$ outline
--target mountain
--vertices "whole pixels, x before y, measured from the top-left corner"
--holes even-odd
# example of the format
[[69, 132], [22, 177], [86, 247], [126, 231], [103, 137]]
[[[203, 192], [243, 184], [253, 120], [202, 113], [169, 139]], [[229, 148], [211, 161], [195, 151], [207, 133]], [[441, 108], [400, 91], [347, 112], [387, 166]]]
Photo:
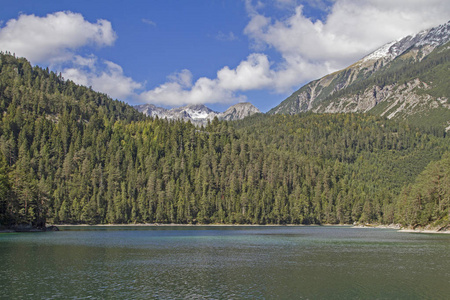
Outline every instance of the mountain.
[[167, 109], [150, 104], [143, 104], [141, 105], [134, 106], [138, 111], [143, 113], [147, 115], [147, 116], [163, 118], [171, 120], [176, 120], [180, 119], [185, 120], [189, 120], [194, 123], [198, 123], [202, 124], [207, 122], [207, 120], [211, 120], [218, 114], [204, 105], [189, 105], [182, 107]]
[[[449, 201], [450, 155], [442, 155], [450, 150], [449, 135], [426, 128], [412, 127], [403, 123], [373, 115], [348, 113], [328, 114], [272, 115], [256, 114], [238, 121], [228, 122], [214, 120], [200, 130], [190, 122], [173, 121], [163, 118], [148, 118], [130, 106], [67, 80], [48, 70], [32, 66], [24, 59], [0, 52], [0, 230], [25, 225], [44, 229], [46, 221], [52, 224], [174, 223], [183, 224], [340, 224], [366, 223], [401, 224], [407, 226], [449, 226]], [[249, 114], [250, 105], [240, 104], [223, 114], [223, 118]], [[192, 106], [175, 111], [197, 117], [209, 112], [202, 107]]]
[[180, 119], [191, 122], [198, 125], [203, 125], [207, 124], [208, 120], [212, 120], [216, 117], [220, 120], [238, 120], [256, 113], [261, 113], [258, 109], [250, 103], [239, 103], [232, 106], [222, 113], [215, 112], [204, 105], [189, 105], [181, 107], [169, 109], [158, 107], [152, 104], [145, 104], [133, 106], [139, 111], [149, 116], [169, 119], [170, 120], [176, 120]]
[[368, 112], [389, 118], [406, 119], [412, 122], [442, 127], [450, 129], [450, 89], [448, 82], [450, 75], [450, 21], [445, 24], [418, 33], [387, 44], [345, 69], [328, 75], [322, 78], [311, 82], [299, 89], [277, 106], [267, 113], [272, 114], [295, 114], [308, 111], [320, 113], [355, 112]]
[[258, 108], [257, 108], [250, 103], [246, 102], [248, 103], [239, 103], [230, 107], [224, 112], [219, 114], [218, 117], [221, 120], [239, 120], [257, 113], [261, 113]]
[[158, 107], [152, 104], [144, 104], [140, 105], [137, 105], [133, 107], [140, 112], [141, 112], [148, 116], [152, 117], [156, 117], [155, 116], [161, 117], [168, 113], [167, 112], [168, 110], [164, 108]]

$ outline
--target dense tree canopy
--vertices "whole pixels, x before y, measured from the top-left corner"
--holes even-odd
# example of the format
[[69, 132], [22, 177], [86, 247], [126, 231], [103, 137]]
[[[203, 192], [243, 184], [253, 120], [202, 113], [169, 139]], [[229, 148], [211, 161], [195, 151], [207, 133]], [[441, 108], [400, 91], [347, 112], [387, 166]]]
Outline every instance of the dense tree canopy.
[[377, 117], [360, 114], [308, 114], [293, 116], [276, 115], [272, 116], [259, 115], [236, 122], [213, 121], [205, 127], [197, 127], [187, 122], [148, 118], [123, 103], [64, 79], [52, 72], [31, 66], [27, 61], [7, 54], [0, 54], [0, 222], [5, 226], [27, 223], [42, 227], [46, 223], [226, 223], [257, 224], [347, 224], [355, 222], [384, 223], [400, 222], [406, 225], [423, 225], [433, 222], [448, 223], [449, 202], [449, 154], [437, 162], [450, 147], [448, 138], [442, 130], [424, 130]]

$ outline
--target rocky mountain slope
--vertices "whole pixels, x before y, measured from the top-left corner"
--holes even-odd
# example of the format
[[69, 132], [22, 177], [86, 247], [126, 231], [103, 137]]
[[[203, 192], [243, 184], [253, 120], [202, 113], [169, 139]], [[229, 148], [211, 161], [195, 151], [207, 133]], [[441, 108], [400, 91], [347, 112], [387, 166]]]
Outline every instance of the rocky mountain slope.
[[206, 124], [208, 120], [212, 120], [216, 117], [220, 120], [238, 120], [256, 113], [260, 113], [259, 109], [258, 109], [250, 103], [239, 103], [232, 106], [222, 113], [216, 112], [203, 105], [187, 105], [187, 106], [169, 109], [158, 107], [152, 104], [146, 104], [134, 106], [137, 110], [149, 116], [170, 119], [182, 119], [186, 121], [190, 121], [195, 124], [202, 125]]
[[347, 68], [311, 82], [295, 92], [276, 107], [269, 111], [269, 114], [295, 114], [307, 111], [330, 113], [341, 112], [369, 112], [390, 118], [399, 118], [406, 119], [423, 124], [438, 126], [450, 129], [450, 89], [449, 85], [450, 71], [450, 22], [385, 45]]
[[250, 103], [239, 103], [237, 104], [232, 106], [228, 108], [225, 112], [218, 114], [218, 118], [221, 120], [239, 120], [251, 115], [258, 113], [261, 113], [258, 108], [257, 108]]

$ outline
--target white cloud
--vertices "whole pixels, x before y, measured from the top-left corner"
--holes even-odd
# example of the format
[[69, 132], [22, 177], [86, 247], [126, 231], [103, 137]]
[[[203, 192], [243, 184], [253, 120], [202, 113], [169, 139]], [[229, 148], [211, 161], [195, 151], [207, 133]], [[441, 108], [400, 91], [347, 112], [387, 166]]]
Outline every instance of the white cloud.
[[97, 62], [97, 57], [91, 54], [87, 57], [83, 57], [79, 55], [75, 55], [74, 58], [74, 64], [84, 67], [87, 67], [93, 70], [95, 70], [95, 66]]
[[71, 59], [74, 54], [74, 50], [78, 49], [86, 45], [94, 45], [99, 47], [112, 45], [116, 39], [116, 34], [112, 29], [111, 22], [104, 20], [98, 20], [97, 23], [91, 23], [85, 20], [81, 14], [69, 12], [57, 12], [44, 17], [40, 17], [33, 15], [21, 15], [16, 19], [10, 19], [0, 31], [0, 45], [1, 50], [13, 52], [18, 56], [23, 56], [34, 62], [59, 62]]
[[178, 106], [188, 104], [213, 103], [229, 103], [246, 101], [246, 97], [239, 93], [252, 90], [266, 89], [280, 91], [284, 91], [289, 88], [298, 83], [299, 75], [308, 72], [308, 76], [323, 73], [326, 68], [302, 61], [297, 62], [290, 61], [277, 70], [272, 69], [267, 55], [260, 53], [255, 53], [248, 56], [246, 60], [241, 61], [235, 69], [231, 69], [227, 66], [219, 70], [215, 79], [211, 79], [202, 77], [192, 84], [192, 75], [190, 71], [184, 69], [182, 72], [170, 75], [167, 82], [149, 91], [144, 92], [140, 95], [140, 99], [145, 102], [173, 106]]
[[205, 77], [200, 78], [192, 85], [192, 74], [187, 70], [183, 70], [182, 72], [170, 75], [167, 82], [157, 87], [152, 90], [141, 93], [139, 97], [141, 101], [143, 101], [154, 104], [173, 106], [188, 104], [219, 103], [228, 103], [245, 100], [243, 96], [235, 96], [231, 90], [222, 88], [217, 79], [213, 80]]
[[222, 41], [233, 41], [238, 39], [234, 33], [232, 32], [230, 32], [227, 34], [220, 31], [219, 31], [215, 37], [217, 40]]
[[125, 99], [129, 97], [133, 94], [136, 89], [139, 89], [143, 86], [139, 83], [135, 82], [132, 78], [124, 76], [122, 68], [118, 65], [114, 63], [109, 61], [104, 61], [107, 66], [106, 70], [102, 72], [99, 76], [91, 76], [91, 80], [93, 88], [97, 90], [105, 92], [114, 98], [121, 99]]
[[217, 72], [217, 77], [216, 81], [218, 86], [224, 89], [232, 91], [244, 91], [264, 88], [269, 86], [272, 82], [272, 76], [270, 69], [270, 64], [266, 55], [262, 54], [251, 54], [245, 61], [241, 61], [239, 65], [234, 69], [230, 69], [226, 66]]
[[81, 69], [75, 68], [67, 68], [62, 71], [62, 76], [66, 79], [72, 80], [74, 82], [81, 85], [87, 86], [91, 86], [91, 83], [89, 78], [89, 74]]
[[142, 21], [144, 23], [152, 26], [156, 26], [156, 23], [153, 21], [149, 19], [143, 18]]
[[136, 97], [135, 90], [142, 88], [142, 84], [135, 82], [132, 78], [125, 76], [121, 67], [113, 62], [103, 60], [99, 61], [94, 54], [83, 56], [76, 54], [78, 49], [87, 46], [101, 47], [113, 45], [117, 37], [109, 21], [105, 20], [99, 20], [95, 23], [91, 23], [85, 20], [81, 14], [69, 12], [57, 12], [43, 17], [32, 15], [21, 15], [16, 19], [9, 20], [0, 31], [0, 50], [13, 52], [18, 56], [24, 56], [32, 62], [49, 64], [55, 69], [62, 69], [62, 73], [65, 78], [86, 86], [92, 86], [95, 90], [106, 93], [114, 98], [125, 99]]
[[257, 0], [254, 4], [252, 0], [245, 0], [245, 7], [247, 11], [250, 15], [254, 15], [258, 14], [258, 10], [264, 8], [265, 6], [265, 5], [262, 1], [258, 0]]
[[110, 61], [103, 61], [99, 64], [96, 57], [84, 58], [77, 56], [73, 63], [74, 63], [74, 67], [64, 69], [62, 73], [63, 77], [71, 80], [78, 84], [88, 86], [92, 86], [93, 89], [107, 94], [113, 98], [122, 99], [137, 97], [135, 91], [142, 88], [142, 84], [134, 81], [133, 79], [124, 75], [122, 67]]
[[176, 83], [180, 85], [180, 87], [188, 88], [192, 86], [192, 74], [189, 70], [185, 69], [180, 72], [172, 74], [168, 76], [169, 81]]
[[273, 82], [274, 73], [270, 69], [270, 64], [266, 55], [262, 54], [251, 54], [246, 60], [242, 61], [235, 69], [231, 69], [227, 66], [218, 71], [216, 79], [211, 79], [203, 77], [199, 79], [192, 85], [192, 75], [190, 71], [186, 70], [169, 76], [167, 82], [152, 90], [145, 92], [140, 95], [141, 100], [154, 104], [175, 105], [210, 103], [222, 103], [241, 102], [247, 99], [245, 96], [237, 94], [239, 92], [264, 88], [268, 88]]

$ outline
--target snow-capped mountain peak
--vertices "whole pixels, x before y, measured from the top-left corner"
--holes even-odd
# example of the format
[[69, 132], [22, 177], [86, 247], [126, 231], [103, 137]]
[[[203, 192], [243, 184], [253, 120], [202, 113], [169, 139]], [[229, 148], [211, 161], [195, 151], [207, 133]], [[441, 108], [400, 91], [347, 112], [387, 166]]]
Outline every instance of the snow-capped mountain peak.
[[216, 117], [225, 120], [237, 120], [260, 112], [256, 107], [249, 103], [239, 103], [232, 106], [222, 113], [219, 113], [212, 110], [204, 105], [190, 105], [169, 109], [162, 108], [151, 104], [136, 105], [135, 108], [148, 116], [170, 119], [181, 119], [186, 121], [190, 121], [195, 124], [206, 124], [208, 120], [212, 120]]
[[442, 45], [446, 43], [450, 40], [450, 20], [449, 22], [433, 28], [424, 32], [425, 33], [423, 37], [420, 41], [417, 42], [415, 46], [420, 47], [418, 46], [430, 45], [437, 46]]
[[210, 118], [211, 113], [216, 113], [204, 105], [189, 105], [187, 106], [181, 108], [185, 111], [185, 112], [189, 114], [190, 118], [195, 119], [193, 120], [206, 119], [211, 119], [215, 117]]
[[401, 55], [409, 49], [413, 47], [417, 48], [428, 47], [427, 52], [431, 52], [433, 49], [450, 41], [450, 20], [449, 22], [433, 28], [422, 31], [414, 35], [407, 36], [397, 41], [391, 42], [376, 50], [362, 59], [362, 62], [372, 61], [381, 59], [392, 60]]
[[388, 56], [390, 52], [389, 53], [390, 48], [398, 41], [395, 41], [388, 43], [376, 50], [370, 54], [363, 58], [363, 61], [377, 60]]

